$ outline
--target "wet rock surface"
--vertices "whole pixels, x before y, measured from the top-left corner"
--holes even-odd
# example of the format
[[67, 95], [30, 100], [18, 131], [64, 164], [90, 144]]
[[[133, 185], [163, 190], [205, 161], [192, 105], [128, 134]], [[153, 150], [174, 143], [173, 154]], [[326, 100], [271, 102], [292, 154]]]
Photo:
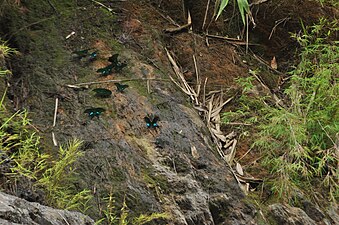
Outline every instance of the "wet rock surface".
[[0, 224], [12, 225], [16, 225], [20, 224], [25, 225], [62, 225], [66, 224], [79, 225], [93, 225], [94, 221], [87, 216], [78, 212], [74, 212], [63, 210], [54, 209], [50, 207], [39, 204], [40, 203], [29, 202], [23, 199], [17, 198], [17, 197], [0, 192]]

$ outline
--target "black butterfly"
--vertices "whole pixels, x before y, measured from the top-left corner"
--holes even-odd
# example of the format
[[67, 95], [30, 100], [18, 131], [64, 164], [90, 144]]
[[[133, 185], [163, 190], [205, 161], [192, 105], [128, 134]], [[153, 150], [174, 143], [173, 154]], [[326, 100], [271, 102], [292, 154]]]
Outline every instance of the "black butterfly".
[[123, 68], [127, 66], [127, 64], [123, 62], [121, 62], [118, 60], [119, 54], [114, 54], [110, 57], [109, 57], [108, 61], [111, 62], [115, 70], [115, 72], [120, 72]]
[[78, 59], [79, 60], [83, 61], [84, 58], [90, 62], [91, 62], [97, 59], [98, 52], [99, 51], [95, 50], [92, 52], [89, 51], [92, 49], [83, 49], [85, 50], [81, 50], [72, 52], [74, 58]]
[[74, 51], [72, 53], [76, 58], [81, 59], [87, 56], [89, 52], [90, 49], [86, 49], [82, 50]]
[[127, 64], [123, 62], [121, 64], [120, 62], [114, 66], [115, 70], [115, 72], [120, 72], [123, 68], [127, 66]]
[[107, 66], [102, 68], [98, 69], [96, 72], [100, 73], [102, 76], [106, 76], [112, 73], [112, 70], [114, 66], [115, 65], [111, 64]]
[[89, 61], [93, 61], [97, 59], [98, 51], [95, 51], [90, 54], [89, 55]]
[[115, 54], [113, 55], [110, 57], [109, 57], [108, 61], [112, 63], [113, 64], [118, 64], [119, 63], [118, 58], [119, 54]]
[[160, 118], [158, 116], [154, 115], [146, 115], [148, 116], [144, 117], [144, 119], [146, 123], [147, 128], [155, 128], [159, 127], [158, 123], [157, 122]]
[[130, 87], [126, 84], [115, 83], [116, 87], [117, 87], [117, 91], [123, 93], [126, 88], [128, 87]]
[[93, 90], [96, 94], [97, 97], [106, 98], [110, 97], [112, 93], [113, 92], [109, 90], [104, 88], [95, 88], [97, 89], [93, 89]]
[[91, 119], [96, 116], [98, 119], [100, 115], [104, 112], [105, 112], [105, 109], [101, 108], [90, 108], [88, 109], [87, 109], [83, 112], [86, 113], [87, 113]]

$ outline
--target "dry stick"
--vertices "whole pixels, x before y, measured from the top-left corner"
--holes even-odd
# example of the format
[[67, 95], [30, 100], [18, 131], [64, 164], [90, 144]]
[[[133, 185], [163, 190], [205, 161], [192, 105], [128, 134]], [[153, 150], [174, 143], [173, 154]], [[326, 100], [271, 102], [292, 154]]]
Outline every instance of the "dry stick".
[[247, 126], [251, 126], [252, 124], [237, 122], [230, 122], [226, 124], [229, 125], [240, 125]]
[[275, 25], [272, 29], [270, 34], [268, 40], [270, 40], [272, 36], [276, 29], [281, 23], [286, 22], [291, 18], [289, 17], [285, 17], [285, 18], [277, 20], [276, 22], [275, 20]]
[[202, 30], [204, 30], [207, 18], [208, 10], [209, 10], [210, 0], [208, 0], [206, 7], [204, 18], [202, 28]]
[[70, 225], [64, 216], [59, 212], [58, 213], [63, 219], [66, 223], [68, 225]]
[[90, 85], [97, 84], [108, 83], [115, 82], [113, 83], [121, 82], [132, 81], [136, 81], [145, 80], [145, 81], [149, 80], [153, 80], [164, 81], [168, 82], [171, 81], [167, 79], [149, 78], [133, 78], [129, 79], [123, 79], [109, 80], [101, 81], [87, 82], [75, 84], [72, 84], [64, 85], [71, 88], [80, 88], [77, 86]]
[[[57, 116], [58, 104], [58, 98], [56, 98], [55, 103], [54, 119], [53, 120], [53, 127], [55, 127], [56, 123]], [[54, 132], [52, 132], [52, 138], [54, 146], [58, 146], [57, 140], [56, 140]]]
[[208, 103], [208, 111], [207, 120], [208, 126], [210, 123], [211, 116], [212, 110], [212, 104], [214, 96], [214, 94], [213, 94], [209, 102]]
[[107, 6], [102, 3], [95, 0], [91, 0], [92, 2], [97, 4], [101, 6], [110, 12], [114, 14], [115, 14], [113, 11], [113, 9]]
[[193, 58], [195, 69], [196, 76], [197, 88], [196, 93], [198, 97], [200, 93], [200, 91], [201, 85], [199, 76], [199, 72], [198, 69], [195, 55], [193, 53]]
[[54, 120], [53, 118], [53, 127], [55, 127], [56, 123], [57, 116], [58, 104], [58, 98], [56, 98], [55, 103]]
[[170, 74], [169, 76], [172, 82], [176, 84], [183, 92], [191, 97], [191, 93], [186, 90], [187, 89], [182, 88], [182, 86], [176, 81], [175, 80]]
[[206, 100], [206, 91], [207, 79], [209, 78], [206, 77], [205, 79], [203, 91], [203, 104], [201, 105], [205, 106]]
[[232, 145], [230, 153], [225, 157], [227, 158], [229, 163], [231, 163], [234, 159], [236, 150], [235, 152], [235, 148], [237, 144], [237, 140], [236, 139], [232, 139], [235, 141], [233, 141], [233, 145]]
[[8, 40], [10, 40], [14, 35], [18, 33], [22, 30], [31, 26], [38, 24], [47, 20], [52, 19], [55, 17], [53, 16], [51, 17], [42, 19], [38, 21], [32, 23], [20, 28], [21, 29], [18, 29], [13, 33], [9, 36]]
[[47, 0], [49, 4], [58, 16], [59, 14], [60, 16], [60, 14], [55, 7], [51, 2], [50, 0]]
[[168, 16], [165, 16], [160, 12], [157, 10], [155, 10], [158, 14], [170, 23], [178, 27], [180, 27], [180, 25], [175, 22], [171, 17], [167, 15]]
[[[224, 102], [219, 105], [217, 109], [216, 107], [214, 110], [212, 110], [211, 114], [212, 112], [211, 116], [213, 117], [220, 113], [220, 112], [224, 105], [225, 105], [231, 101], [234, 97], [232, 97], [228, 99]], [[221, 99], [222, 101], [222, 98]]]
[[273, 92], [271, 90], [267, 85], [265, 85], [261, 78], [254, 73], [251, 73], [259, 82], [265, 89], [269, 91], [269, 93], [274, 97], [272, 98], [276, 101], [276, 105], [281, 107], [285, 107], [282, 100]]
[[186, 29], [190, 27], [191, 25], [191, 23], [187, 23], [187, 24], [174, 28], [168, 28], [164, 29], [164, 32], [169, 33], [176, 33]]
[[146, 82], [148, 94], [150, 94], [150, 80], [147, 80]]
[[249, 45], [248, 39], [249, 41], [249, 26], [248, 19], [249, 15], [247, 13], [246, 16], [246, 54], [248, 54], [248, 45], [249, 47], [248, 43]]
[[54, 132], [52, 132], [52, 138], [54, 146], [58, 146], [57, 140], [56, 140]]
[[234, 38], [230, 38], [222, 36], [207, 34], [206, 33], [206, 37], [214, 38], [219, 39], [225, 40], [227, 42], [234, 45], [256, 45], [258, 44], [247, 43], [249, 42], [239, 40], [239, 39]]
[[242, 158], [243, 159], [252, 149], [250, 148], [245, 154], [240, 157], [237, 161], [240, 162]]
[[[182, 83], [182, 84], [185, 88], [186, 89], [185, 93], [189, 93], [190, 98], [191, 96], [192, 101], [197, 101], [197, 97], [193, 89], [189, 86], [180, 70], [178, 66], [171, 55], [167, 49], [168, 48], [165, 48], [167, 55], [172, 65], [172, 67], [175, 73], [178, 77]], [[185, 89], [181, 86], [180, 86], [182, 90]], [[174, 80], [171, 76], [169, 77], [173, 80]]]
[[285, 75], [285, 74], [277, 70], [272, 68], [267, 62], [255, 54], [254, 54], [251, 50], [252, 54], [256, 60], [264, 65], [270, 69], [281, 75]]

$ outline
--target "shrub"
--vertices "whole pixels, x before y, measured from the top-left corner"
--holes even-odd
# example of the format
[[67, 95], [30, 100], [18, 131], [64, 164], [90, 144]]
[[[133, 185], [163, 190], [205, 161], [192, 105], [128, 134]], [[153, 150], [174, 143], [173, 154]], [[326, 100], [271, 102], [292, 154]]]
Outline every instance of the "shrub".
[[[300, 35], [293, 35], [301, 45], [302, 49], [300, 56], [301, 61], [290, 73], [290, 86], [284, 91], [285, 97], [285, 107], [276, 106], [268, 103], [267, 97], [261, 98], [250, 95], [245, 90], [240, 100], [241, 107], [236, 115], [248, 120], [257, 121], [255, 129], [257, 133], [252, 147], [260, 150], [263, 155], [262, 164], [273, 175], [269, 182], [273, 193], [286, 200], [291, 200], [297, 192], [305, 190], [309, 193], [317, 187], [324, 190], [331, 201], [335, 201], [338, 197], [339, 192], [338, 177], [338, 162], [339, 108], [339, 88], [338, 83], [339, 65], [338, 61], [339, 55], [338, 41], [331, 41], [331, 34], [338, 31], [337, 21], [331, 22], [322, 19], [318, 24], [304, 29], [304, 34]], [[224, 122], [231, 121], [237, 116], [228, 113], [224, 115]], [[248, 83], [243, 80], [240, 82], [249, 87]], [[254, 116], [258, 120], [253, 120]]]

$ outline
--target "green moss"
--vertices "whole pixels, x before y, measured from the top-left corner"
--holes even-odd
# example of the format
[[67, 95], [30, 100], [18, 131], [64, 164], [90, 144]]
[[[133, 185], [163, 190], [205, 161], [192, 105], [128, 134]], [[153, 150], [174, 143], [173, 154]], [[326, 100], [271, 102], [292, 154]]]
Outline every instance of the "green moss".
[[130, 88], [136, 90], [138, 94], [139, 94], [148, 98], [148, 100], [151, 100], [150, 95], [148, 92], [147, 87], [146, 81], [142, 81], [138, 82], [129, 82], [129, 84]]
[[154, 189], [157, 195], [157, 197], [161, 199], [162, 198], [162, 194], [165, 194], [170, 192], [170, 189], [168, 181], [166, 177], [160, 174], [155, 172], [153, 169], [149, 168], [146, 168], [142, 170], [142, 176], [143, 180], [147, 185], [149, 188]]

